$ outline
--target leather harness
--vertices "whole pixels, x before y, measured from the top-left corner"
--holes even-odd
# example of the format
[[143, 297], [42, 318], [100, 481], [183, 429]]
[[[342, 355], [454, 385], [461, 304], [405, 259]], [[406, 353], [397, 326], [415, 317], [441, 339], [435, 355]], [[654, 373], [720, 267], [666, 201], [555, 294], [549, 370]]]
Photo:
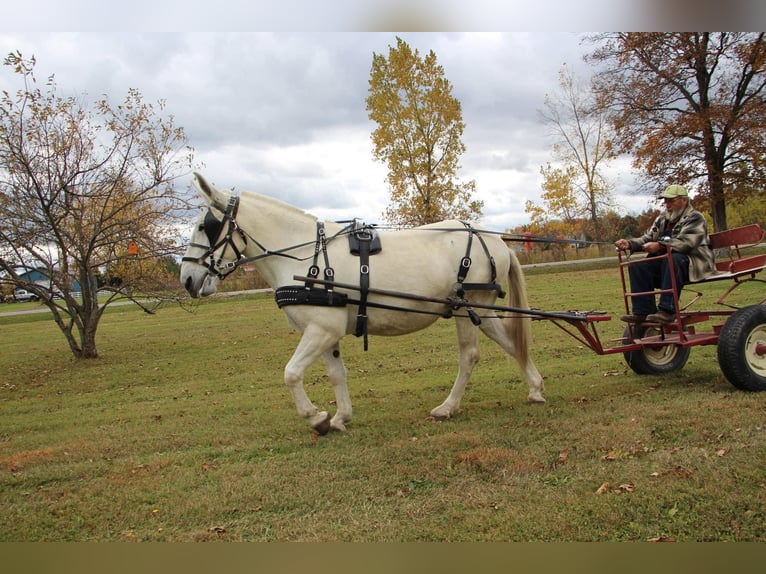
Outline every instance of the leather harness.
[[[325, 231], [324, 222], [318, 221], [313, 259], [303, 286], [285, 286], [275, 289], [275, 298], [279, 307], [290, 305], [312, 305], [338, 307], [345, 307], [349, 302], [347, 294], [334, 291], [334, 270], [330, 264], [327, 248], [328, 241]], [[496, 264], [481, 234], [467, 222], [462, 222], [468, 234], [468, 238], [465, 256], [461, 259], [458, 271], [456, 293], [461, 300], [467, 291], [483, 290], [496, 291], [500, 299], [506, 295], [497, 281]], [[364, 351], [368, 350], [368, 333], [367, 300], [370, 287], [370, 256], [380, 252], [382, 248], [380, 237], [375, 227], [355, 219], [352, 223], [331, 239], [342, 234], [348, 234], [350, 253], [359, 257], [359, 301], [354, 301], [358, 306], [355, 336], [364, 337]], [[473, 261], [470, 256], [474, 234], [478, 238], [490, 265], [491, 277], [488, 283], [465, 283]], [[472, 322], [476, 325], [481, 324], [481, 319], [469, 306], [459, 305], [465, 308]], [[319, 281], [319, 258], [321, 252], [324, 260], [324, 280]], [[318, 281], [323, 287], [316, 287], [314, 280]]]

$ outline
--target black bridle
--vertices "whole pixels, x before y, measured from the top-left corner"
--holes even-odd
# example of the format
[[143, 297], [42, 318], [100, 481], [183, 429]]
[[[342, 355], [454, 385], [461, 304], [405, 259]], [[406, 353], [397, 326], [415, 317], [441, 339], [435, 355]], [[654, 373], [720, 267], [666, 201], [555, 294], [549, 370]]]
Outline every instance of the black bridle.
[[[208, 274], [223, 279], [236, 269], [238, 261], [242, 258], [242, 252], [237, 246], [234, 238], [236, 234], [247, 244], [247, 235], [238, 225], [235, 218], [239, 207], [239, 196], [232, 196], [229, 201], [226, 210], [221, 212], [223, 217], [219, 220], [213, 212], [214, 206], [210, 206], [198, 230], [204, 231], [208, 241], [208, 245], [192, 242], [188, 246], [204, 250], [204, 254], [197, 257], [186, 256], [182, 257], [182, 262], [191, 262], [207, 267]], [[223, 264], [223, 258], [227, 247], [231, 247], [236, 257], [235, 261]], [[221, 248], [220, 255], [216, 259], [215, 254]]]
[[[240, 227], [235, 220], [239, 206], [239, 196], [231, 196], [225, 212], [211, 205], [198, 229], [205, 232], [208, 241], [207, 245], [193, 242], [189, 242], [189, 247], [201, 249], [205, 252], [197, 257], [186, 256], [182, 257], [182, 262], [191, 262], [207, 268], [208, 274], [222, 280], [240, 266], [271, 256], [279, 256], [300, 261], [308, 259], [293, 256], [286, 252], [309, 245], [313, 245], [315, 241], [309, 241], [274, 251], [268, 249]], [[262, 254], [251, 257], [244, 257], [244, 252], [249, 240], [262, 250]], [[232, 261], [224, 263], [223, 259], [227, 247], [231, 247], [236, 258]], [[234, 239], [238, 235], [244, 244], [241, 250], [237, 245]], [[218, 219], [212, 209], [222, 212], [222, 218]], [[221, 248], [220, 255], [216, 259], [215, 254]]]

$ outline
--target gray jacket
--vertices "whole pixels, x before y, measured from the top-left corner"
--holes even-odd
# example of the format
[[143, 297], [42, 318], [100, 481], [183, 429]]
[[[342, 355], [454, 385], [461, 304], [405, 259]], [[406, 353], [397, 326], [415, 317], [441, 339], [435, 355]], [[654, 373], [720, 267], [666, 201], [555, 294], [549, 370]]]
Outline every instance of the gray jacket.
[[707, 230], [707, 224], [702, 214], [689, 204], [677, 220], [672, 222], [672, 232], [670, 238], [665, 238], [665, 230], [669, 220], [664, 212], [657, 217], [649, 229], [641, 237], [629, 239], [631, 252], [641, 251], [644, 244], [656, 241], [663, 245], [669, 245], [673, 251], [685, 254], [689, 257], [689, 278], [691, 282], [699, 281], [716, 272], [713, 252], [711, 248]]

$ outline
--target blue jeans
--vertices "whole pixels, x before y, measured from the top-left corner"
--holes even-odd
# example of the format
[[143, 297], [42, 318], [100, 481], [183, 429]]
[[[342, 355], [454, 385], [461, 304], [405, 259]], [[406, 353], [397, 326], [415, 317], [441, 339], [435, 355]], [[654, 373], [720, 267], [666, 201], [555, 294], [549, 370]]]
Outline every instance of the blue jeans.
[[[667, 258], [649, 256], [640, 262], [629, 266], [630, 287], [631, 293], [652, 291], [658, 288], [664, 290], [672, 290], [672, 281]], [[686, 254], [672, 253], [676, 284], [679, 292], [682, 287], [688, 280], [689, 259]], [[638, 296], [632, 296], [633, 315], [647, 315], [656, 313], [657, 307], [654, 294]], [[675, 306], [672, 292], [660, 294], [659, 303], [659, 308], [670, 313], [675, 313]]]

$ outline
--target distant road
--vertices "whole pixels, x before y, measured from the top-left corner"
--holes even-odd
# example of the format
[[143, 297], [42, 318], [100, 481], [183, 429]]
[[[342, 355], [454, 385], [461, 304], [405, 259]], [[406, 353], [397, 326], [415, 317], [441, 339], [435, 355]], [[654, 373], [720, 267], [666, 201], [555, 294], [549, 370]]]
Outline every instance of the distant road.
[[[35, 308], [29, 308], [18, 310], [0, 312], [0, 317], [50, 312], [49, 308], [41, 304], [40, 306]], [[217, 297], [228, 297], [248, 294], [261, 293], [268, 293], [274, 291], [271, 289], [257, 289], [241, 291], [224, 292], [220, 292], [215, 295]], [[119, 301], [108, 304], [111, 306], [115, 306], [134, 305], [135, 303], [131, 301]], [[5, 306], [11, 306], [14, 304], [2, 304]]]

